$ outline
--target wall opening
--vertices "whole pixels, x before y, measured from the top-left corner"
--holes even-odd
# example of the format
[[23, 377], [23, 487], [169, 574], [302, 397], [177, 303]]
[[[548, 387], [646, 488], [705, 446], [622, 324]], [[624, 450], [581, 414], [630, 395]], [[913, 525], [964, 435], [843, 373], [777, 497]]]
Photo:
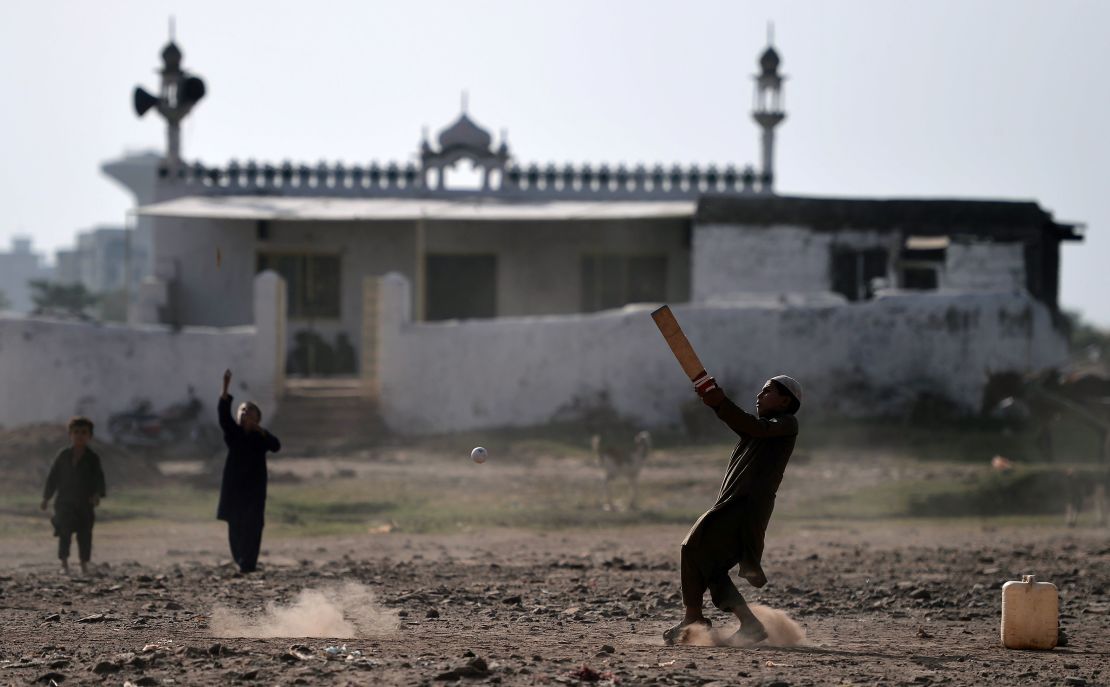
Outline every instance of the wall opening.
[[848, 248], [835, 248], [832, 253], [832, 290], [842, 294], [850, 301], [858, 301], [870, 299], [874, 294], [873, 281], [888, 278], [888, 256], [885, 248], [852, 249]]
[[945, 266], [946, 254], [950, 241], [949, 236], [907, 236], [899, 255], [898, 287], [907, 290], [935, 290], [939, 287], [940, 275]]
[[440, 172], [443, 176], [445, 189], [454, 190], [480, 190], [483, 186], [484, 169], [475, 162], [470, 160], [460, 160], [451, 166], [443, 168]]

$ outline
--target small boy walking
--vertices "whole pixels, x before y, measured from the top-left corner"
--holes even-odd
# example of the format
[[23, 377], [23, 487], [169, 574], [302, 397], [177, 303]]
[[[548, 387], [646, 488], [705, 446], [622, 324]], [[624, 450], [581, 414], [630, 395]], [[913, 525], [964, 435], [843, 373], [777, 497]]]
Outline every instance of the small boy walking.
[[56, 495], [52, 520], [55, 535], [58, 539], [58, 555], [63, 573], [68, 574], [69, 570], [68, 562], [73, 534], [77, 537], [81, 574], [88, 574], [92, 548], [92, 531], [95, 518], [94, 509], [106, 495], [105, 479], [99, 456], [88, 445], [93, 436], [94, 424], [89, 418], [79, 416], [71, 419], [67, 426], [71, 445], [61, 450], [55, 459], [47, 478], [40, 507], [43, 512], [47, 510], [50, 499]]
[[711, 623], [702, 613], [703, 594], [708, 589], [715, 607], [733, 613], [742, 623], [734, 638], [737, 643], [752, 645], [767, 639], [766, 630], [755, 616], [729, 576], [730, 568], [739, 565], [739, 575], [758, 589], [768, 582], [761, 566], [765, 532], [774, 507], [776, 493], [793, 450], [798, 432], [798, 423], [794, 415], [801, 405], [802, 387], [791, 377], [780, 375], [767, 381], [757, 397], [755, 417], [738, 407], [714, 383], [698, 388], [702, 401], [740, 437], [724, 476], [716, 503], [697, 520], [681, 544], [681, 588], [685, 614], [682, 621], [664, 633], [665, 644], [682, 643], [687, 626], [698, 624], [708, 627]]
[[261, 544], [267, 488], [267, 474], [266, 453], [280, 451], [280, 440], [261, 426], [261, 411], [256, 404], [248, 401], [240, 404], [234, 420], [231, 414], [232, 396], [227, 391], [233, 374], [228, 369], [223, 375], [223, 390], [218, 403], [218, 417], [228, 451], [223, 472], [217, 518], [227, 522], [231, 555], [243, 575], [256, 570]]

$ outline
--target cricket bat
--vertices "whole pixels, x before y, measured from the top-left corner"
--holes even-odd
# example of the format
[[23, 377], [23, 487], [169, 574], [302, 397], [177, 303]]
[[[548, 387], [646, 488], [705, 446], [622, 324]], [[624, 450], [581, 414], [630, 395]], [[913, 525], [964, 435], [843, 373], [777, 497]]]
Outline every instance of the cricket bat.
[[652, 313], [652, 317], [668, 345], [685, 373], [690, 379], [699, 393], [703, 393], [717, 387], [714, 378], [710, 377], [668, 306], [664, 305]]

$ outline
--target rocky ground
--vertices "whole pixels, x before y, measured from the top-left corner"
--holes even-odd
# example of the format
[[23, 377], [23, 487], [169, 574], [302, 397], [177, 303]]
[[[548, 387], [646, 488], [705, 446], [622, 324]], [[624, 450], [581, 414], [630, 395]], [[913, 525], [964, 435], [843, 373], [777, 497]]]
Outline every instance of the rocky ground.
[[[504, 530], [436, 535], [391, 534], [268, 541], [263, 572], [243, 578], [218, 560], [219, 528], [209, 525], [166, 533], [115, 533], [98, 540], [103, 561], [91, 577], [64, 577], [55, 571], [43, 541], [15, 537], [0, 541], [1, 684], [221, 685], [226, 684], [500, 684], [809, 685], [854, 684], [925, 685], [1110, 684], [1110, 540], [1105, 529], [986, 527], [979, 525], [808, 524], [782, 526], [771, 534], [766, 560], [771, 583], [748, 598], [789, 613], [808, 633], [801, 647], [663, 647], [660, 633], [680, 616], [676, 546], [684, 530], [671, 526], [541, 532]], [[1000, 586], [1026, 572], [1059, 585], [1066, 645], [1049, 652], [1007, 652], [999, 643]], [[228, 616], [239, 620], [232, 634], [279, 632], [292, 617], [307, 627], [356, 636], [227, 638]], [[306, 601], [304, 589], [322, 592]], [[732, 625], [716, 612], [717, 625]]]

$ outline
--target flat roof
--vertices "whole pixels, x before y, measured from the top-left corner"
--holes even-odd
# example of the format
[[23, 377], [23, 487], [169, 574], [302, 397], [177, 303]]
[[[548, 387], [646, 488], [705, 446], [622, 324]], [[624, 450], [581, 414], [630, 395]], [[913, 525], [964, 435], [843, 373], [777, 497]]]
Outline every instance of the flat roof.
[[516, 201], [497, 199], [342, 198], [243, 196], [188, 196], [139, 207], [137, 213], [144, 216], [201, 219], [317, 221], [376, 221], [429, 219], [434, 220], [477, 221], [634, 219], [643, 218], [693, 218], [697, 205], [695, 201]]
[[989, 235], [1031, 231], [1050, 231], [1066, 241], [1082, 239], [1078, 224], [1056, 222], [1051, 214], [1032, 201], [903, 198], [879, 199], [833, 197], [755, 196], [732, 196], [708, 194], [699, 198], [696, 220], [700, 224], [730, 224], [771, 227], [786, 224], [809, 226], [816, 230], [836, 231], [846, 229], [898, 230], [908, 234], [923, 236], [966, 232]]

